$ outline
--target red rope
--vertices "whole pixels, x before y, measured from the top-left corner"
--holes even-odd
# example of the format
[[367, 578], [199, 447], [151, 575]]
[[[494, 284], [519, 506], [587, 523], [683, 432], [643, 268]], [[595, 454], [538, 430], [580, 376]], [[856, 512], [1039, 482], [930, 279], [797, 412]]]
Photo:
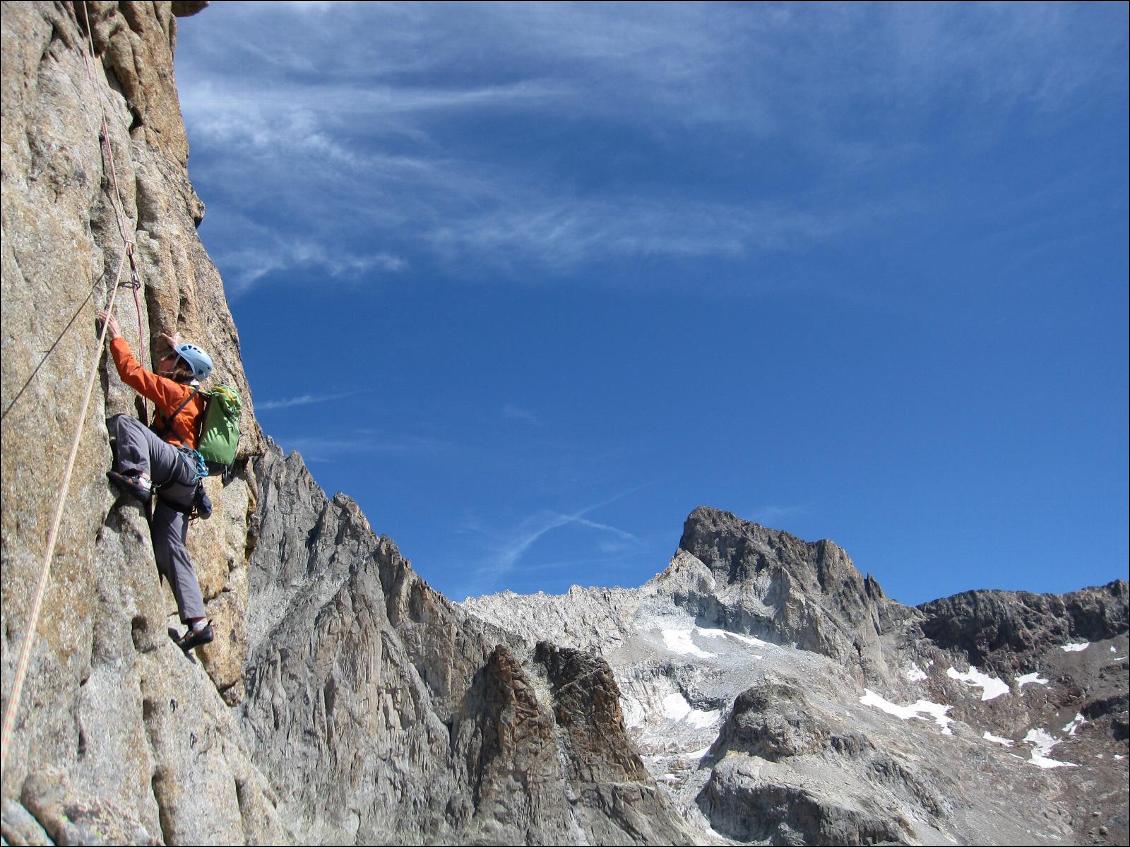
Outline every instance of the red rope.
[[131, 269], [131, 280], [123, 285], [133, 289], [138, 326], [139, 354], [144, 355], [146, 345], [142, 322], [139, 292], [142, 285], [135, 257], [135, 243], [127, 237], [122, 223], [124, 215], [120, 192], [116, 176], [116, 170], [112, 148], [109, 142], [107, 121], [103, 115], [100, 133], [101, 146], [105, 159], [108, 163], [113, 193], [112, 197], [116, 220], [120, 235], [125, 243]]

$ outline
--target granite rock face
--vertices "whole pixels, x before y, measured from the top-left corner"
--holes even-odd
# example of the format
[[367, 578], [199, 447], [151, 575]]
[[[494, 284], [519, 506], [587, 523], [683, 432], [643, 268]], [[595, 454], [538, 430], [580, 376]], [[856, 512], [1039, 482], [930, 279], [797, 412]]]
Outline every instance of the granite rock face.
[[[35, 809], [46, 832], [62, 838], [57, 809], [87, 808], [82, 838], [117, 839], [129, 831], [163, 841], [243, 841], [252, 818], [262, 841], [286, 834], [274, 814], [271, 790], [255, 767], [229, 704], [239, 698], [246, 644], [231, 606], [246, 605], [245, 524], [254, 493], [243, 473], [221, 492], [218, 480], [207, 483], [221, 513], [188, 536], [207, 604], [223, 634], [195, 666], [189, 663], [165, 636], [173, 599], [156, 577], [145, 513], [109, 486], [104, 475], [111, 457], [105, 419], [116, 412], [147, 416], [147, 410], [107, 366], [96, 336], [95, 312], [105, 304], [127, 241], [137, 245], [140, 326], [130, 291], [120, 291], [116, 302], [124, 334], [141, 360], [151, 363], [159, 333], [177, 331], [212, 352], [219, 380], [235, 386], [248, 401], [241, 442], [241, 462], [263, 449], [222, 284], [195, 231], [204, 210], [187, 177], [185, 140], [171, 63], [176, 21], [168, 4], [5, 2], [2, 20], [2, 346], [0, 394], [3, 410], [2, 494], [3, 694], [7, 703], [51, 524], [89, 373], [99, 376], [83, 427], [20, 712], [2, 776], [5, 808]], [[88, 63], [86, 53], [88, 16], [96, 56]], [[107, 156], [98, 140], [105, 120]], [[99, 829], [114, 819], [121, 827]]]
[[769, 683], [745, 690], [736, 699], [715, 743], [714, 751], [716, 755], [735, 750], [770, 761], [778, 761], [784, 758], [814, 752], [822, 748], [831, 734], [825, 725], [818, 724], [802, 692], [780, 684]]

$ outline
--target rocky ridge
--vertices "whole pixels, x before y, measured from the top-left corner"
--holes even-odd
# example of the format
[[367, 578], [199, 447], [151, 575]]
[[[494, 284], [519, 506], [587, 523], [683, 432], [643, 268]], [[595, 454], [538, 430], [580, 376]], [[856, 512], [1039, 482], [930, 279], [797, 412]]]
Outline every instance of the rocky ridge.
[[467, 613], [427, 586], [387, 537], [377, 537], [354, 502], [342, 494], [327, 501], [296, 454], [285, 457], [272, 444], [253, 466], [261, 497], [252, 527], [247, 695], [239, 711], [256, 762], [277, 789], [279, 804], [300, 842], [653, 843], [694, 838], [642, 764], [625, 733], [612, 673], [601, 659], [547, 644], [530, 644]]

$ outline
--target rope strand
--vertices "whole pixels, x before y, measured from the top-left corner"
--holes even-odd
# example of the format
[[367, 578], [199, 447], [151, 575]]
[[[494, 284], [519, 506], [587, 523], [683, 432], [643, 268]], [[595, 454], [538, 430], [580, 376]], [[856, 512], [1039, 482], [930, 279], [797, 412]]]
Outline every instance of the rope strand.
[[[103, 324], [92, 364], [57, 500], [41, 568], [41, 572], [28, 621], [27, 633], [22, 646], [0, 733], [0, 772], [6, 766], [11, 740], [22, 696], [22, 690], [36, 637], [43, 600], [50, 581], [50, 570], [73, 471], [104, 346], [109, 324], [108, 319]], [[110, 183], [113, 190], [111, 201], [117, 224], [125, 249], [118, 263], [108, 301], [109, 318], [113, 316], [123, 268], [128, 259], [131, 267], [131, 285], [134, 289], [138, 320], [140, 353], [144, 348], [138, 292], [141, 283], [134, 254], [135, 243], [127, 237], [123, 223], [123, 205], [117, 181], [104, 104], [99, 97], [102, 114], [100, 130], [100, 148], [109, 166]], [[94, 46], [87, 5], [84, 1], [83, 6], [89, 52], [83, 54], [89, 80], [92, 87], [96, 87], [93, 71]], [[93, 287], [78, 310], [83, 308], [93, 292]], [[67, 332], [77, 316], [77, 312], [62, 333]], [[26, 383], [17, 396], [17, 401], [27, 387]], [[57, 339], [47, 355], [59, 345]], [[42, 365], [42, 360], [33, 373], [32, 378]], [[15, 404], [14, 399], [4, 414]]]
[[0, 415], [0, 422], [5, 418], [18, 401], [24, 392], [34, 379], [36, 375], [81, 313], [86, 304], [90, 299], [101, 280], [99, 278], [91, 287], [83, 301], [72, 315], [67, 324], [40, 360], [28, 378], [21, 387], [17, 394]]
[[[10, 737], [14, 727], [22, 693], [22, 689], [36, 635], [38, 620], [43, 600], [49, 581], [50, 568], [70, 482], [84, 427], [87, 412], [109, 324], [106, 320], [100, 334], [75, 431], [47, 542], [47, 548], [43, 559], [41, 575], [29, 619], [28, 631], [23, 643], [9, 700], [3, 719], [3, 726], [0, 732], [0, 771], [5, 766], [10, 746]], [[124, 253], [115, 274], [115, 282], [109, 298], [109, 307], [112, 315], [115, 297], [120, 284], [121, 273], [126, 258]]]
[[[137, 266], [135, 244], [128, 236], [123, 225], [124, 214], [120, 188], [117, 182], [112, 148], [109, 143], [108, 125], [106, 121], [104, 104], [102, 104], [102, 116], [99, 133], [99, 147], [105, 163], [109, 165], [109, 181], [113, 191], [110, 198], [118, 230], [126, 249], [131, 269], [130, 282], [123, 283], [123, 287], [132, 288], [138, 327], [138, 341], [137, 356], [144, 365], [147, 347], [144, 331], [139, 292], [143, 285]], [[96, 281], [65, 327], [41, 359], [15, 396], [0, 415], [1, 423], [20, 399], [43, 365], [54, 351], [73, 324], [98, 284]], [[83, 2], [83, 15], [86, 21], [86, 42], [89, 50], [82, 53], [89, 83], [95, 86], [92, 64], [94, 48], [86, 2]], [[143, 413], [145, 404], [143, 399]]]

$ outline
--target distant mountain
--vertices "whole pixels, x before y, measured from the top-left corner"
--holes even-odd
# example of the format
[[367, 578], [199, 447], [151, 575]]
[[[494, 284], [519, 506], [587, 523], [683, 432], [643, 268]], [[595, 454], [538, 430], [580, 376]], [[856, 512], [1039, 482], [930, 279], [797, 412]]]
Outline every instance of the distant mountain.
[[561, 596], [502, 594], [466, 600], [467, 610], [534, 643], [542, 639], [599, 654], [609, 663], [622, 694], [626, 724], [652, 775], [672, 794], [681, 813], [704, 834], [745, 842], [792, 844], [939, 843], [986, 844], [1127, 842], [1127, 582], [1121, 581], [1060, 596], [994, 591], [972, 592], [910, 608], [887, 598], [873, 578], [860, 575], [844, 551], [828, 540], [812, 543], [702, 507], [690, 515], [670, 567], [639, 589], [575, 588]]

